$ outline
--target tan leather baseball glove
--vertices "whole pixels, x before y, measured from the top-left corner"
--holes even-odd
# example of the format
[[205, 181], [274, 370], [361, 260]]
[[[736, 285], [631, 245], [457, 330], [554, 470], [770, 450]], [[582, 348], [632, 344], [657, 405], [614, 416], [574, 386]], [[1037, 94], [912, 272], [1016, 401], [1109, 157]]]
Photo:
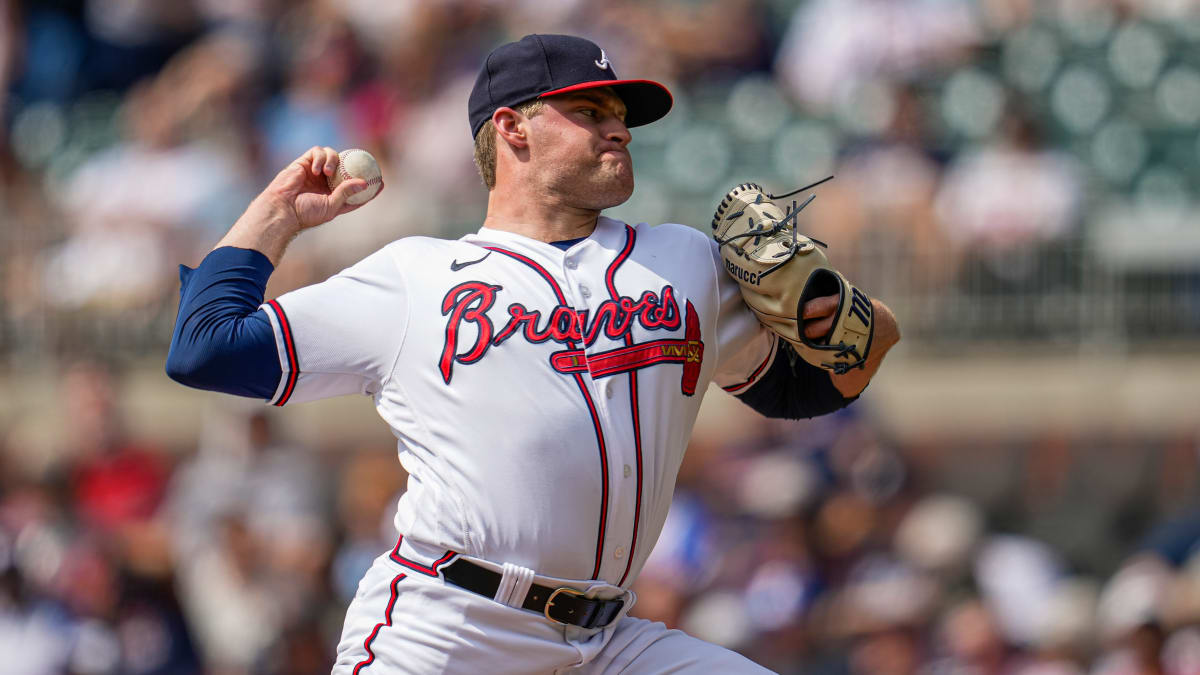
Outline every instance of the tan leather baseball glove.
[[[716, 210], [712, 223], [713, 233], [728, 273], [739, 283], [743, 298], [762, 323], [791, 344], [800, 357], [811, 364], [841, 374], [853, 368], [862, 368], [870, 351], [874, 327], [871, 301], [868, 296], [848, 282], [842, 274], [832, 267], [819, 247], [825, 244], [795, 232], [796, 215], [816, 197], [812, 195], [797, 208], [795, 200], [786, 211], [772, 201], [824, 183], [826, 179], [779, 197], [767, 194], [764, 188], [754, 183], [744, 183], [729, 191]], [[805, 337], [802, 313], [804, 304], [815, 297], [838, 295], [840, 300], [831, 329], [818, 340]]]

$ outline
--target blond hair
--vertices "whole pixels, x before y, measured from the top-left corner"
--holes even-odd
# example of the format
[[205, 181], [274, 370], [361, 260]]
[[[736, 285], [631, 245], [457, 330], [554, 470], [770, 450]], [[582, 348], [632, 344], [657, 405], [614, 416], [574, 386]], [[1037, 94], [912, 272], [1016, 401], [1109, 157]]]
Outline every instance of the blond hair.
[[[476, 134], [474, 146], [474, 161], [486, 187], [489, 191], [494, 189], [496, 181], [496, 131], [494, 123], [489, 118]], [[513, 107], [515, 111], [526, 117], [534, 117], [542, 111], [545, 103], [542, 99], [535, 99]]]

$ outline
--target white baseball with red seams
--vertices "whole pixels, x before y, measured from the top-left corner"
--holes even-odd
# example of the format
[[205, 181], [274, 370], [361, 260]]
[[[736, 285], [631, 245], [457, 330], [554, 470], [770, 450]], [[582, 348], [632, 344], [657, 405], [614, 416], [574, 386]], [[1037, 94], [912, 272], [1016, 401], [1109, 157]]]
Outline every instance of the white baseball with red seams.
[[[585, 663], [598, 671], [621, 666], [621, 658], [604, 647], [610, 643], [678, 645], [715, 664], [734, 655], [653, 623], [624, 617], [604, 630], [561, 625], [520, 607], [521, 588], [493, 600], [440, 581], [438, 569], [461, 555], [528, 585], [515, 570], [546, 586], [569, 586], [597, 597], [634, 599], [627, 589], [641, 570], [665, 522], [679, 467], [708, 383], [741, 392], [765, 371], [777, 341], [751, 314], [707, 235], [682, 225], [632, 226], [601, 216], [592, 235], [565, 250], [518, 234], [484, 228], [455, 242], [414, 236], [393, 243], [323, 283], [294, 291], [265, 304], [274, 327], [283, 375], [272, 402], [277, 405], [351, 393], [368, 394], [397, 438], [400, 460], [411, 478], [394, 517], [400, 543], [372, 566], [348, 612], [336, 673], [392, 672], [550, 672]], [[497, 646], [480, 650], [480, 639]]]
[[375, 158], [367, 151], [358, 148], [344, 150], [339, 153], [339, 161], [336, 170], [326, 178], [330, 190], [334, 189], [343, 181], [349, 178], [360, 178], [367, 181], [367, 188], [348, 197], [346, 201], [350, 204], [357, 205], [365, 203], [374, 197], [380, 189], [382, 184], [381, 170]]

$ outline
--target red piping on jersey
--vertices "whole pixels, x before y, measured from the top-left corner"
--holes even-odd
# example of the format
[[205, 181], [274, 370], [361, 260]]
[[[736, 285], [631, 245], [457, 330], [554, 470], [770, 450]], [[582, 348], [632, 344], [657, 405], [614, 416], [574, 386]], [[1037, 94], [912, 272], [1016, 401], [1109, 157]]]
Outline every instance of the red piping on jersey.
[[456, 551], [449, 550], [440, 558], [432, 563], [429, 567], [400, 555], [400, 547], [403, 540], [403, 535], [400, 535], [394, 548], [389, 557], [395, 562], [416, 571], [429, 576], [438, 577], [438, 568], [454, 557], [458, 555]]
[[769, 351], [763, 362], [756, 368], [746, 381], [739, 384], [722, 387], [724, 391], [735, 394], [752, 383], [767, 366], [772, 361], [776, 351], [774, 346]]
[[367, 653], [367, 657], [356, 665], [353, 670], [352, 675], [358, 675], [360, 671], [370, 665], [375, 659], [375, 655], [371, 647], [372, 643], [384, 626], [388, 627], [392, 626], [392, 614], [398, 595], [397, 584], [407, 576], [401, 573], [392, 580], [390, 587], [391, 592], [389, 601], [386, 607], [384, 621], [377, 624], [364, 643], [364, 647]]
[[290, 324], [282, 308], [276, 300], [272, 299], [267, 304], [276, 314], [284, 339], [286, 356], [288, 361], [289, 373], [283, 393], [280, 398], [274, 405], [282, 406], [289, 400], [298, 379], [299, 369], [295, 346]]
[[[580, 373], [575, 373], [574, 378], [590, 412], [598, 445], [601, 464], [602, 489], [601, 502], [594, 567], [591, 579], [598, 579], [603, 551], [603, 545], [607, 521], [608, 497], [608, 471], [607, 452], [603, 432], [595, 404]], [[523, 263], [538, 272], [550, 286], [555, 294], [560, 306], [566, 306], [565, 296], [551, 275], [540, 265], [526, 256], [495, 246], [485, 246], [486, 249], [500, 253]], [[565, 342], [570, 349], [576, 349], [574, 341], [569, 340]]]
[[[635, 445], [636, 467], [636, 479], [635, 516], [626, 567], [617, 585], [623, 585], [630, 571], [636, 549], [642, 499], [643, 467], [637, 375], [636, 370], [629, 370], [629, 377], [631, 414]], [[626, 242], [623, 249], [608, 267], [605, 277], [606, 285], [612, 300], [618, 303], [620, 297], [615, 286], [615, 274], [631, 253], [636, 240], [636, 231], [626, 223]], [[633, 345], [633, 338], [630, 330], [623, 336], [627, 349]]]

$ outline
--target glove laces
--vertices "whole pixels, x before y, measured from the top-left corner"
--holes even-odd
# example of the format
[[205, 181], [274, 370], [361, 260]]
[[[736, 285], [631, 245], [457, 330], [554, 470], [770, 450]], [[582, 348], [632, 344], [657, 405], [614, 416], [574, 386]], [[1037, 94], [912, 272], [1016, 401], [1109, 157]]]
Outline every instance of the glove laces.
[[[813, 194], [797, 207], [797, 200], [792, 200], [790, 205], [785, 208], [785, 217], [777, 222], [766, 216], [760, 225], [756, 227], [752, 216], [749, 220], [750, 230], [722, 239], [717, 239], [718, 246], [722, 247], [740, 239], [753, 238], [753, 244], [757, 245], [763, 236], [773, 236], [781, 232], [790, 230], [791, 238], [788, 249], [772, 256], [780, 260], [758, 275], [760, 279], [770, 274], [784, 265], [796, 254], [799, 247], [798, 233], [794, 225], [795, 220], [799, 213], [817, 197]], [[833, 174], [814, 183], [780, 195], [766, 194], [767, 199], [774, 200], [788, 197], [822, 184], [832, 179]], [[744, 210], [726, 215], [725, 219], [735, 219], [745, 214]], [[811, 237], [807, 238], [824, 248], [829, 248], [826, 243]], [[754, 203], [761, 203], [764, 195], [760, 192]]]

